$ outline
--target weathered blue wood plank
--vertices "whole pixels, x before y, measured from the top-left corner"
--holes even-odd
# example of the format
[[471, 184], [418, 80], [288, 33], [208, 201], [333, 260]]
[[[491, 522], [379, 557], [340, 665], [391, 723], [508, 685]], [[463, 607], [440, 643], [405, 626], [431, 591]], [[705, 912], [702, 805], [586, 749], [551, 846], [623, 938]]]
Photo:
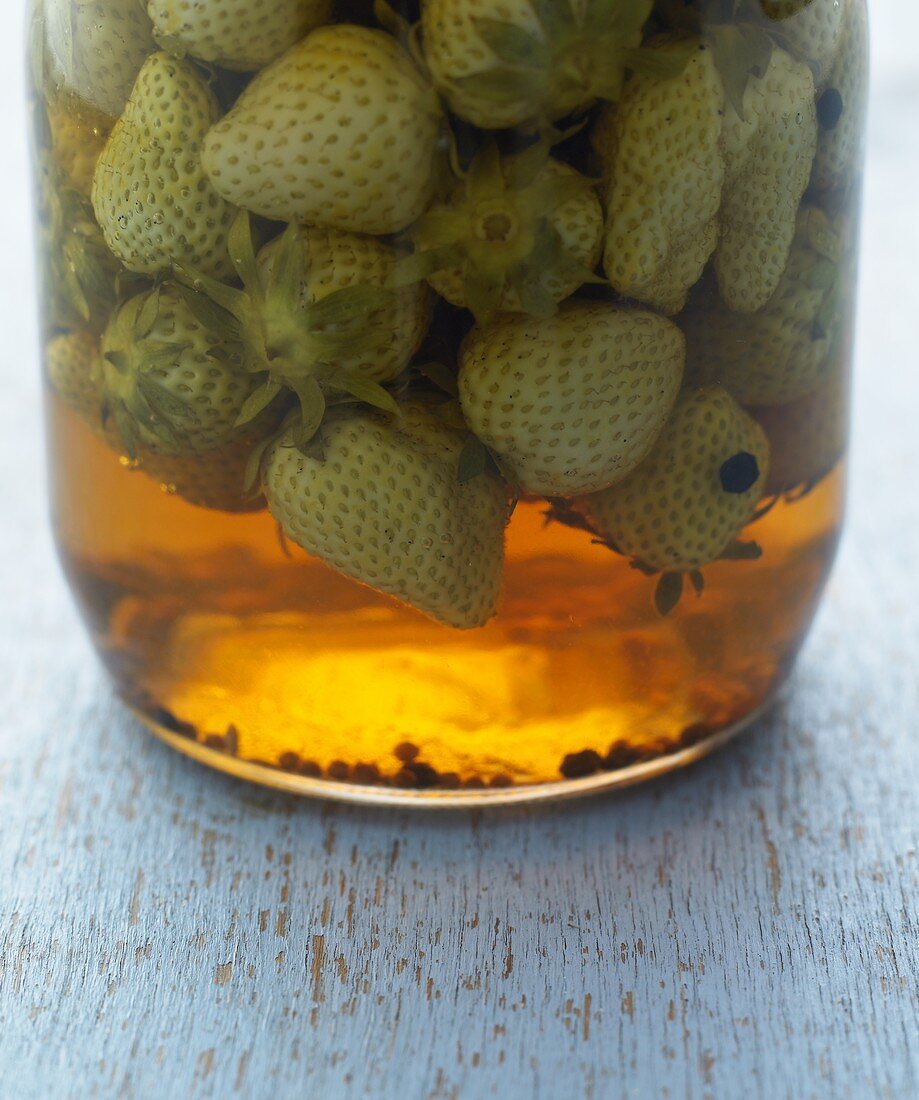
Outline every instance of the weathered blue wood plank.
[[[907, 141], [919, 96], [909, 65], [912, 39], [881, 20], [881, 39], [890, 45], [880, 68], [866, 247], [855, 493], [851, 532], [823, 614], [788, 702], [757, 733], [692, 772], [611, 798], [556, 810], [426, 818], [307, 805], [211, 775], [154, 743], [119, 708], [102, 683], [55, 572], [33, 471], [39, 466], [30, 334], [14, 323], [28, 295], [21, 264], [0, 267], [4, 398], [0, 405], [0, 493], [5, 527], [0, 538], [0, 669], [5, 707], [0, 715], [0, 1097], [45, 1097], [464, 1098], [854, 1098], [919, 1096], [919, 828], [919, 624], [914, 593], [919, 537], [915, 269], [919, 224], [905, 181], [919, 175], [919, 153]], [[19, 214], [26, 184], [12, 181], [0, 207], [8, 247], [17, 255], [26, 245]]]

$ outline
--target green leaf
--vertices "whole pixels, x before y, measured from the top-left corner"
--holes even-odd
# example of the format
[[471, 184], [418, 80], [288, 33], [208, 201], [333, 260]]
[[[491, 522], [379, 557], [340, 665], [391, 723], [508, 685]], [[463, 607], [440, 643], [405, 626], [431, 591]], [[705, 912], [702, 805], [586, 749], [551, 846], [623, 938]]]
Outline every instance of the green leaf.
[[502, 197], [506, 190], [506, 186], [501, 157], [495, 141], [489, 141], [473, 160], [468, 171], [466, 185], [467, 192], [473, 201], [478, 201]]
[[317, 380], [311, 376], [299, 381], [295, 391], [300, 403], [300, 417], [292, 426], [292, 437], [295, 446], [302, 449], [317, 433], [325, 416], [327, 407], [325, 396]]
[[134, 326], [134, 335], [136, 339], [143, 339], [149, 336], [158, 319], [160, 307], [160, 288], [156, 288], [145, 296], [142, 304], [136, 315]]
[[478, 35], [504, 64], [534, 68], [547, 68], [551, 62], [551, 52], [545, 41], [513, 23], [487, 17], [474, 17], [472, 21]]
[[705, 580], [701, 570], [693, 570], [689, 575], [693, 587], [697, 595], [700, 596], [703, 594], [705, 586]]
[[387, 288], [396, 290], [415, 285], [436, 273], [462, 264], [463, 254], [461, 249], [453, 246], [448, 246], [427, 251], [419, 251], [399, 259], [395, 265], [387, 282]]
[[676, 46], [671, 46], [667, 50], [645, 47], [624, 50], [622, 55], [625, 66], [635, 74], [663, 81], [674, 79], [683, 73], [691, 57], [698, 52], [698, 44], [692, 41], [687, 41]]
[[546, 93], [546, 84], [544, 75], [536, 71], [495, 68], [451, 80], [450, 85], [493, 102], [497, 106], [515, 103], [519, 101], [541, 103]]
[[349, 394], [361, 402], [397, 417], [400, 412], [398, 405], [390, 393], [379, 384], [361, 375], [352, 372], [340, 371], [335, 374], [332, 380], [334, 387]]
[[252, 391], [244, 403], [234, 425], [238, 427], [249, 423], [259, 416], [264, 410], [268, 408], [281, 392], [283, 388], [279, 382], [270, 379]]
[[364, 318], [377, 311], [392, 308], [395, 300], [394, 291], [386, 288], [359, 284], [336, 291], [309, 306], [306, 312], [306, 325], [310, 332]]
[[461, 484], [465, 484], [486, 473], [489, 466], [489, 452], [483, 443], [476, 436], [470, 436], [460, 454], [458, 464], [458, 479]]
[[683, 574], [669, 572], [662, 575], [655, 590], [654, 601], [655, 607], [660, 617], [666, 617], [675, 609], [682, 597], [684, 585]]
[[530, 4], [543, 30], [545, 40], [549, 42], [558, 43], [570, 34], [576, 27], [572, 0], [530, 0]]
[[722, 78], [727, 100], [741, 120], [745, 120], [744, 98], [751, 75], [762, 76], [768, 68], [775, 44], [774, 39], [762, 29], [747, 25], [720, 25], [712, 29], [710, 35], [718, 69]]
[[229, 231], [227, 241], [230, 258], [243, 284], [250, 293], [261, 290], [261, 280], [256, 259], [250, 216], [248, 211], [241, 209], [234, 219]]
[[176, 284], [183, 300], [196, 320], [208, 331], [217, 334], [222, 334], [231, 338], [238, 338], [241, 332], [240, 323], [234, 315], [215, 302], [204, 293], [179, 280]]
[[222, 309], [244, 324], [251, 312], [250, 299], [246, 293], [221, 282], [193, 269], [182, 267], [176, 267], [176, 275], [179, 283], [205, 296]]
[[421, 364], [416, 367], [417, 371], [445, 393], [453, 397], [458, 397], [458, 380], [455, 372], [443, 363], [434, 361]]
[[287, 227], [281, 237], [274, 255], [264, 293], [265, 297], [277, 303], [278, 308], [284, 308], [291, 312], [297, 309], [301, 298], [304, 275], [304, 245], [301, 229], [291, 222]]

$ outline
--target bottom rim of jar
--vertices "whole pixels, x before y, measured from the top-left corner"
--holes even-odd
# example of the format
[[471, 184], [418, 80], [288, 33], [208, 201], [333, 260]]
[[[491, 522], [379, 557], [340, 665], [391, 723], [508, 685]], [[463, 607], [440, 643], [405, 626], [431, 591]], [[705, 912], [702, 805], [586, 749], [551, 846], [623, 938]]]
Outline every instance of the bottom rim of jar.
[[244, 781], [307, 798], [363, 806], [426, 810], [446, 810], [491, 808], [564, 802], [631, 787], [685, 768], [707, 757], [753, 726], [778, 704], [789, 688], [787, 680], [777, 686], [765, 701], [736, 722], [689, 745], [621, 768], [584, 777], [517, 786], [450, 790], [427, 790], [369, 786], [351, 782], [293, 774], [270, 764], [245, 760], [171, 730], [131, 703], [125, 703], [138, 720], [159, 739], [178, 752], [202, 765]]

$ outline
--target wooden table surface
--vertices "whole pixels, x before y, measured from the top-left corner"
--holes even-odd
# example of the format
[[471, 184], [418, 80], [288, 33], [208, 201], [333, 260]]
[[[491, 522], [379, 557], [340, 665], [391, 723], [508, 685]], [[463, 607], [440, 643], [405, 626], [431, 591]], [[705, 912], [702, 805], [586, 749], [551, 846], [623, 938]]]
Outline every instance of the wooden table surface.
[[[425, 817], [307, 804], [210, 774], [152, 740], [113, 698], [90, 653], [56, 568], [45, 528], [32, 327], [22, 141], [16, 136], [1, 206], [6, 262], [0, 265], [3, 399], [0, 403], [0, 669], [4, 705], [0, 718], [0, 1097], [437, 1098], [898, 1098], [919, 1096], [919, 574], [919, 277], [918, 154], [913, 137], [919, 98], [912, 37], [893, 21], [895, 0], [877, 0], [878, 70], [865, 242], [853, 502], [849, 534], [819, 622], [786, 703], [752, 734], [696, 769], [641, 789], [559, 809]], [[16, 46], [21, 12], [2, 12], [0, 39]], [[10, 64], [1, 79], [15, 111], [18, 69]]]

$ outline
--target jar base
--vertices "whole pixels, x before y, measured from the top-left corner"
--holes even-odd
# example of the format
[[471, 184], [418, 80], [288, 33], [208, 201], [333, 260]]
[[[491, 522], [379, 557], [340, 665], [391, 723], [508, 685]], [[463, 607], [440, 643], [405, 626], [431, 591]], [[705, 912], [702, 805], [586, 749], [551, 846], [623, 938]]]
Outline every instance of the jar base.
[[764, 702], [741, 719], [690, 744], [642, 761], [583, 777], [504, 787], [423, 790], [369, 785], [296, 774], [270, 764], [240, 759], [225, 746], [219, 747], [201, 743], [193, 735], [171, 729], [131, 703], [125, 703], [141, 723], [167, 745], [199, 763], [242, 780], [307, 798], [357, 805], [428, 810], [467, 809], [562, 802], [633, 786], [679, 770], [702, 760], [754, 725], [776, 706], [786, 692], [788, 680], [776, 688]]

